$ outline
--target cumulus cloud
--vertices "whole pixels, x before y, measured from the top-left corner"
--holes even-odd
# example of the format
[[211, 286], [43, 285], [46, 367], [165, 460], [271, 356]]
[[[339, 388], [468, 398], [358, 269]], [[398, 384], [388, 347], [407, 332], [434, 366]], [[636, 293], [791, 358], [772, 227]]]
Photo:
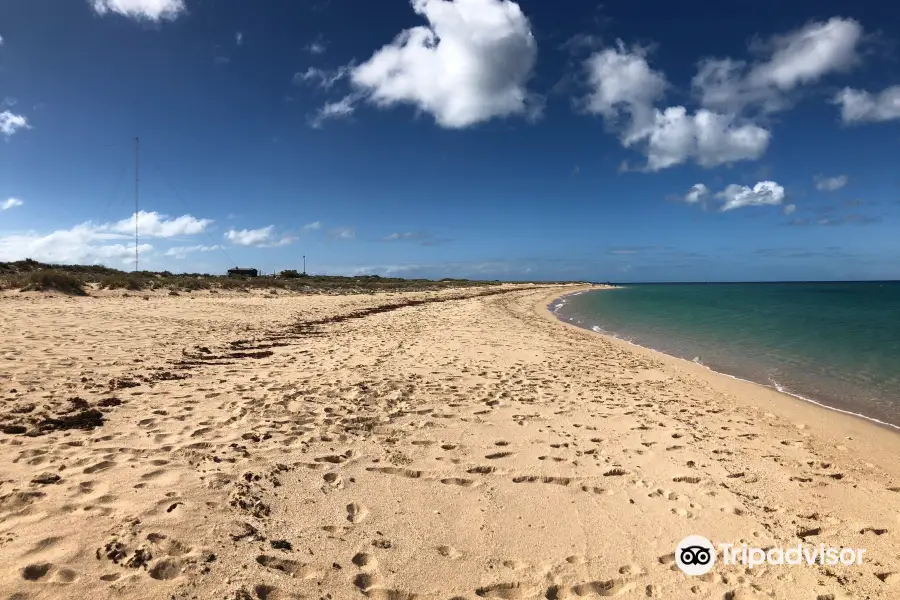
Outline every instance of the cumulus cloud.
[[274, 224], [266, 227], [257, 229], [230, 230], [225, 233], [225, 238], [235, 245], [261, 247], [271, 247], [288, 245], [296, 241], [296, 238], [286, 235], [280, 236], [276, 234]]
[[814, 82], [829, 73], [845, 71], [859, 63], [858, 45], [863, 35], [863, 28], [856, 20], [834, 17], [825, 22], [812, 22], [803, 27], [789, 33], [776, 36], [761, 46], [772, 51], [770, 59], [754, 67], [749, 77], [761, 84], [772, 84], [781, 89], [790, 89], [800, 84]]
[[723, 212], [748, 206], [780, 205], [785, 197], [785, 189], [774, 181], [762, 181], [752, 187], [733, 184], [726, 187], [723, 191], [718, 193], [716, 197], [722, 199], [724, 203], [721, 208]]
[[411, 0], [413, 10], [428, 22], [427, 26], [418, 26], [405, 30], [363, 63], [352, 69], [351, 80], [355, 87], [365, 93], [365, 98], [380, 107], [408, 104], [433, 117], [440, 126], [448, 128], [463, 128], [495, 118], [516, 115], [535, 115], [541, 105], [526, 87], [536, 62], [537, 46], [528, 20], [517, 3], [507, 0]]
[[7, 138], [21, 129], [29, 129], [30, 126], [26, 117], [13, 113], [7, 109], [6, 111], [0, 112], [0, 133], [3, 133]]
[[688, 192], [684, 197], [685, 202], [693, 204], [705, 199], [710, 193], [706, 185], [700, 183], [692, 186]]
[[819, 175], [814, 178], [816, 188], [821, 191], [835, 191], [844, 187], [848, 182], [848, 177], [845, 175], [841, 175], [833, 177], [826, 177]]
[[801, 28], [754, 44], [754, 50], [763, 57], [753, 64], [726, 58], [701, 60], [692, 85], [702, 107], [692, 112], [684, 106], [656, 107], [670, 86], [664, 75], [650, 66], [646, 48], [628, 48], [620, 41], [613, 47], [594, 52], [585, 62], [589, 94], [579, 102], [585, 112], [602, 116], [607, 126], [618, 133], [624, 147], [637, 149], [648, 158], [644, 171], [657, 171], [689, 162], [708, 167], [761, 158], [772, 138], [771, 132], [743, 112], [751, 105], [766, 113], [786, 108], [790, 101], [789, 92], [802, 85], [816, 82], [828, 73], [846, 71], [858, 63], [858, 47], [863, 36], [862, 26], [852, 19], [834, 18], [824, 22], [812, 22]]
[[700, 62], [697, 73], [692, 82], [693, 89], [704, 107], [716, 111], [738, 113], [748, 107], [753, 107], [769, 113], [787, 108], [790, 104], [789, 92], [805, 84], [815, 83], [828, 74], [848, 71], [860, 62], [859, 48], [864, 32], [862, 27], [856, 20], [836, 17], [826, 21], [809, 23], [801, 28], [754, 44], [752, 49], [762, 57], [751, 65], [741, 60], [709, 58]]
[[[141, 237], [151, 237], [166, 238], [195, 235], [204, 231], [205, 227], [213, 223], [212, 219], [198, 219], [190, 215], [184, 215], [171, 219], [167, 216], [154, 211], [140, 211], [137, 215], [138, 227], [138, 232]], [[135, 229], [135, 215], [114, 223], [101, 226], [100, 230], [123, 234], [133, 234]]]
[[184, 0], [89, 0], [95, 12], [101, 16], [111, 12], [136, 20], [145, 20], [157, 22], [164, 20], [174, 20], [186, 11]]
[[[133, 260], [135, 251], [134, 245], [126, 242], [110, 243], [122, 237], [100, 233], [95, 225], [87, 222], [65, 230], [58, 230], [46, 235], [42, 235], [36, 232], [8, 235], [0, 237], [0, 261], [11, 261], [29, 258], [44, 262], [78, 264], [97, 264], [112, 261], [127, 263]], [[145, 243], [139, 246], [140, 253], [150, 253], [154, 246]]]
[[625, 127], [625, 140], [631, 139], [636, 135], [641, 135], [654, 121], [653, 104], [663, 96], [668, 85], [664, 75], [651, 69], [646, 59], [646, 51], [638, 47], [629, 51], [619, 39], [616, 48], [609, 48], [593, 54], [585, 63], [591, 92], [585, 100], [585, 108], [589, 113], [602, 115], [609, 125], [616, 125], [625, 115], [629, 119]]
[[340, 227], [330, 230], [328, 233], [329, 237], [336, 239], [351, 239], [355, 238], [356, 233], [354, 228], [350, 227]]
[[656, 171], [683, 163], [692, 159], [705, 168], [745, 160], [756, 159], [763, 155], [771, 138], [771, 132], [751, 123], [737, 124], [732, 116], [719, 114], [702, 109], [691, 116], [683, 106], [669, 107], [664, 111], [657, 111], [652, 125], [633, 135], [626, 145], [641, 141], [646, 142], [645, 151], [648, 161], [646, 170]]
[[[20, 260], [26, 258], [52, 263], [93, 264], [116, 262], [130, 263], [134, 259], [135, 247], [133, 243], [134, 227], [134, 214], [129, 218], [109, 223], [84, 222], [67, 229], [59, 229], [47, 234], [35, 231], [0, 236], [0, 261]], [[139, 217], [140, 235], [145, 238], [174, 238], [190, 236], [202, 231], [201, 224], [209, 224], [214, 221], [207, 219], [197, 219], [190, 215], [171, 218], [156, 212], [140, 212]], [[165, 255], [173, 256], [191, 251], [203, 251], [217, 248], [213, 246], [185, 246], [171, 249]], [[141, 254], [152, 254], [156, 251], [154, 245], [144, 242], [137, 247]]]
[[589, 95], [581, 101], [587, 113], [602, 115], [608, 127], [618, 131], [623, 146], [636, 148], [647, 157], [646, 171], [657, 171], [693, 160], [702, 166], [709, 167], [758, 158], [765, 152], [771, 137], [770, 131], [751, 123], [742, 122], [733, 115], [718, 113], [703, 109], [691, 115], [684, 106], [673, 106], [660, 111], [653, 105], [662, 98], [668, 86], [664, 76], [649, 66], [645, 50], [639, 48], [627, 49], [620, 40], [617, 46], [594, 53], [585, 63], [588, 75]]
[[879, 122], [900, 119], [900, 85], [896, 85], [874, 94], [867, 91], [849, 88], [845, 88], [837, 93], [833, 101], [841, 107], [841, 115], [843, 122], [849, 124], [869, 122]]
[[21, 206], [25, 203], [21, 200], [16, 198], [11, 197], [6, 200], [0, 204], [0, 211], [5, 211], [15, 207]]

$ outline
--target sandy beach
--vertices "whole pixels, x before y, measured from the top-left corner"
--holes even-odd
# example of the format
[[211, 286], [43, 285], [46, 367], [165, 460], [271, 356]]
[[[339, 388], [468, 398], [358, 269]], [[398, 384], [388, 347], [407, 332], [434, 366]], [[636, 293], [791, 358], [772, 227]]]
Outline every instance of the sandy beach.
[[[371, 598], [376, 600], [624, 598], [805, 599], [900, 598], [900, 435], [886, 428], [560, 322], [546, 306], [576, 286], [508, 286], [496, 288], [349, 296], [253, 293], [101, 295], [82, 298], [7, 291], [0, 298], [0, 552], [0, 597], [19, 600], [124, 598], [262, 600]], [[707, 575], [689, 577], [674, 564], [677, 542], [693, 533], [715, 541], [766, 548], [805, 545], [866, 549], [862, 565], [747, 566], [718, 564]]]

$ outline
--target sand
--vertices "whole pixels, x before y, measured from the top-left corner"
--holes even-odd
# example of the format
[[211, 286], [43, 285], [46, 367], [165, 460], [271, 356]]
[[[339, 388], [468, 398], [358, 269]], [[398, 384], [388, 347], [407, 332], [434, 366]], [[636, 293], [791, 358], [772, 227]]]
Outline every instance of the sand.
[[[359, 296], [239, 294], [142, 295], [75, 298], [8, 292], [0, 301], [0, 523], [0, 598], [275, 599], [630, 598], [801, 599], [900, 598], [900, 437], [893, 431], [560, 322], [545, 307], [573, 287], [508, 286], [501, 289]], [[754, 567], [718, 564], [706, 576], [688, 577], [673, 564], [675, 545], [688, 534], [767, 548], [806, 544], [867, 549], [863, 565]]]

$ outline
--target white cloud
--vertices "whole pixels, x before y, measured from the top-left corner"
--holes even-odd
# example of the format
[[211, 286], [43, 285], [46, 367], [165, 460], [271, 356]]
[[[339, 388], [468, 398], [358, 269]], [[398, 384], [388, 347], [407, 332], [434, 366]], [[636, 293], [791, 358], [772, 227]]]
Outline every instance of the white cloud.
[[243, 246], [266, 247], [282, 246], [291, 244], [297, 239], [288, 235], [280, 236], [275, 233], [274, 224], [263, 228], [251, 230], [246, 229], [240, 230], [232, 229], [225, 233], [225, 238], [234, 244]]
[[844, 187], [848, 182], [848, 177], [845, 175], [841, 175], [833, 177], [824, 177], [820, 175], [814, 178], [816, 188], [821, 191], [835, 191]]
[[0, 204], [0, 210], [4, 211], [16, 207], [22, 206], [24, 203], [22, 200], [15, 198], [10, 197], [5, 201]]
[[836, 17], [824, 22], [812, 22], [791, 32], [775, 36], [767, 41], [755, 43], [753, 49], [765, 57], [751, 65], [744, 61], [728, 59], [706, 59], [700, 62], [692, 85], [703, 106], [716, 111], [738, 113], [748, 106], [757, 106], [764, 112], [773, 112], [787, 108], [791, 104], [787, 93], [804, 84], [815, 83], [827, 74], [848, 71], [860, 62], [858, 50], [864, 33], [861, 25], [855, 20]]
[[[135, 248], [133, 243], [134, 225], [134, 214], [129, 218], [110, 223], [84, 222], [68, 229], [60, 229], [47, 234], [34, 231], [0, 236], [0, 260], [7, 261], [29, 258], [45, 262], [76, 264], [91, 264], [115, 262], [130, 264], [134, 257]], [[210, 224], [212, 220], [195, 218], [187, 215], [171, 219], [155, 212], [140, 212], [140, 235], [145, 238], [170, 238], [193, 235], [202, 231], [201, 224]], [[154, 245], [142, 242], [138, 248], [142, 255], [154, 253]], [[185, 246], [181, 250], [194, 249], [199, 252], [203, 248], [213, 249], [217, 247]], [[165, 253], [170, 256], [174, 255], [171, 251], [177, 248]]]
[[845, 88], [835, 96], [834, 103], [841, 105], [841, 115], [844, 123], [879, 122], [900, 119], [900, 85], [896, 85], [874, 94], [867, 91], [849, 88]]
[[812, 22], [801, 28], [783, 35], [775, 36], [766, 46], [773, 51], [770, 60], [756, 66], [750, 74], [751, 80], [757, 81], [761, 84], [772, 84], [781, 89], [790, 89], [800, 84], [814, 82], [829, 73], [846, 71], [858, 63], [857, 47], [863, 36], [863, 28], [856, 20], [836, 17], [824, 22]]
[[692, 186], [688, 193], [684, 197], [684, 201], [688, 203], [696, 203], [706, 198], [709, 194], [709, 190], [706, 185], [700, 183]]
[[358, 100], [358, 96], [353, 94], [349, 94], [339, 101], [327, 103], [310, 119], [310, 123], [313, 128], [320, 128], [325, 121], [346, 118], [352, 115], [355, 110], [355, 105]]
[[726, 59], [703, 59], [698, 66], [698, 71], [692, 80], [692, 87], [702, 106], [715, 110], [732, 113], [740, 112], [748, 105], [758, 105], [766, 112], [774, 112], [786, 106], [782, 94], [775, 89], [768, 86], [756, 87], [750, 84], [747, 74], [746, 62]]
[[327, 89], [331, 89], [335, 84], [349, 75], [352, 69], [352, 65], [345, 65], [333, 71], [329, 71], [310, 66], [305, 72], [298, 72], [293, 75], [293, 82], [296, 84], [318, 81], [319, 88]]
[[625, 141], [643, 131], [653, 123], [654, 117], [653, 104], [663, 96], [668, 85], [664, 75], [651, 69], [646, 60], [644, 49], [636, 48], [632, 51], [627, 50], [619, 40], [616, 48], [609, 48], [593, 54], [585, 63], [591, 92], [585, 100], [585, 108], [588, 113], [602, 115], [609, 125], [615, 125], [620, 121], [623, 112], [628, 114], [629, 122], [625, 128]]
[[733, 184], [728, 186], [715, 196], [725, 201], [720, 211], [727, 211], [748, 206], [781, 205], [785, 197], [785, 189], [774, 181], [761, 181], [752, 187]]
[[[54, 263], [95, 264], [113, 261], [128, 263], [134, 259], [134, 245], [125, 243], [104, 243], [110, 240], [110, 234], [99, 234], [96, 227], [88, 222], [76, 226], [67, 230], [58, 230], [46, 235], [41, 235], [35, 232], [9, 235], [0, 237], [0, 261], [11, 261], [29, 258], [44, 262]], [[149, 244], [141, 244], [138, 249], [142, 253], [150, 253], [154, 248]]]
[[637, 142], [646, 143], [644, 151], [648, 159], [646, 170], [656, 171], [683, 163], [692, 159], [705, 168], [745, 160], [758, 159], [765, 151], [772, 136], [769, 131], [753, 124], [736, 124], [732, 116], [718, 114], [701, 109], [694, 115], [689, 115], [684, 107], [677, 106], [655, 111], [655, 119], [651, 125], [632, 135], [625, 145], [629, 146]]
[[221, 246], [215, 245], [211, 246], [201, 245], [197, 245], [193, 246], [187, 246], [171, 247], [165, 252], [165, 256], [172, 257], [178, 259], [183, 259], [191, 254], [199, 252], [207, 252], [221, 249]]
[[1, 34], [0, 37], [0, 45], [1, 47], [4, 43], [4, 39]]
[[327, 48], [327, 44], [323, 38], [320, 35], [319, 38], [305, 47], [305, 50], [311, 54], [316, 55], [324, 54]]
[[8, 110], [6, 111], [0, 112], [0, 130], [7, 138], [21, 129], [29, 129], [30, 127], [27, 118], [21, 115], [15, 114]]
[[609, 48], [593, 54], [585, 63], [591, 92], [583, 101], [584, 108], [589, 113], [602, 115], [608, 126], [618, 130], [624, 147], [635, 147], [647, 156], [646, 171], [656, 171], [694, 160], [701, 166], [709, 167], [758, 158], [765, 152], [771, 136], [769, 131], [751, 123], [741, 123], [734, 115], [718, 113], [702, 109], [691, 115], [684, 106], [674, 106], [661, 110], [654, 108], [654, 103], [661, 99], [668, 86], [664, 76], [650, 67], [646, 58], [646, 51], [640, 48], [627, 50], [620, 40], [616, 48]]
[[[641, 48], [627, 49], [620, 40], [615, 47], [596, 52], [585, 62], [591, 93], [581, 102], [588, 113], [602, 115], [607, 124], [618, 131], [623, 146], [636, 148], [647, 156], [646, 171], [656, 171], [692, 161], [704, 167], [757, 159], [765, 153], [771, 139], [769, 130], [746, 118], [745, 109], [753, 106], [765, 114], [785, 109], [791, 104], [791, 92], [802, 85], [816, 82], [827, 74], [847, 71], [859, 63], [859, 49], [864, 31], [856, 20], [835, 17], [827, 21], [809, 23], [801, 28], [753, 44], [752, 48], [761, 58], [752, 64], [727, 58], [708, 58], [700, 62], [691, 86], [703, 107], [691, 113], [685, 106], [656, 107], [668, 88], [666, 77], [648, 65], [647, 51]], [[879, 113], [865, 97], [847, 96], [858, 108], [850, 114], [874, 115]]]
[[[155, 212], [139, 211], [138, 216], [139, 235], [143, 237], [154, 237], [165, 238], [194, 235], [203, 232], [206, 226], [214, 222], [209, 219], [198, 219], [190, 215], [185, 215], [172, 219], [165, 215]], [[99, 230], [128, 235], [133, 235], [135, 227], [135, 215], [133, 213], [129, 218], [113, 223], [102, 226]]]
[[164, 20], [174, 20], [186, 11], [184, 0], [89, 0], [95, 12], [101, 15], [111, 12], [137, 20], [159, 21]]
[[355, 238], [356, 233], [354, 228], [350, 227], [341, 227], [332, 230], [328, 232], [329, 237], [336, 239], [351, 239]]
[[453, 241], [448, 238], [438, 237], [426, 231], [406, 231], [404, 232], [395, 232], [380, 238], [385, 242], [407, 242], [430, 247], [445, 244]]
[[311, 231], [315, 231], [321, 229], [322, 225], [320, 221], [317, 221], [307, 224], [302, 227], [302, 230], [306, 232]]
[[244, 35], [242, 32], [238, 31], [235, 35], [235, 41], [236, 45], [241, 46], [243, 45]]
[[366, 94], [366, 98], [380, 107], [409, 104], [434, 117], [439, 126], [449, 128], [463, 128], [495, 118], [516, 115], [536, 115], [540, 103], [525, 89], [536, 62], [537, 46], [528, 21], [517, 3], [507, 0], [411, 0], [413, 10], [428, 21], [428, 25], [405, 30], [365, 62], [352, 70], [351, 82]]
[[789, 204], [784, 206], [783, 210], [783, 214], [785, 215], [789, 215], [793, 214], [796, 210], [796, 205], [794, 204]]

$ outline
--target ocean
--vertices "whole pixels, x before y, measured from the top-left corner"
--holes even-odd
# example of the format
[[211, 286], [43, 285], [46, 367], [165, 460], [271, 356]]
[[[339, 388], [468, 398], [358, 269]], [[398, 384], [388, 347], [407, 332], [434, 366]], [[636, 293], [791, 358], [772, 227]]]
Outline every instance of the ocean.
[[563, 320], [675, 356], [699, 362], [712, 370], [762, 384], [820, 404], [900, 427], [900, 282], [852, 282], [838, 283], [663, 284], [637, 284], [570, 295], [554, 302], [551, 309]]

